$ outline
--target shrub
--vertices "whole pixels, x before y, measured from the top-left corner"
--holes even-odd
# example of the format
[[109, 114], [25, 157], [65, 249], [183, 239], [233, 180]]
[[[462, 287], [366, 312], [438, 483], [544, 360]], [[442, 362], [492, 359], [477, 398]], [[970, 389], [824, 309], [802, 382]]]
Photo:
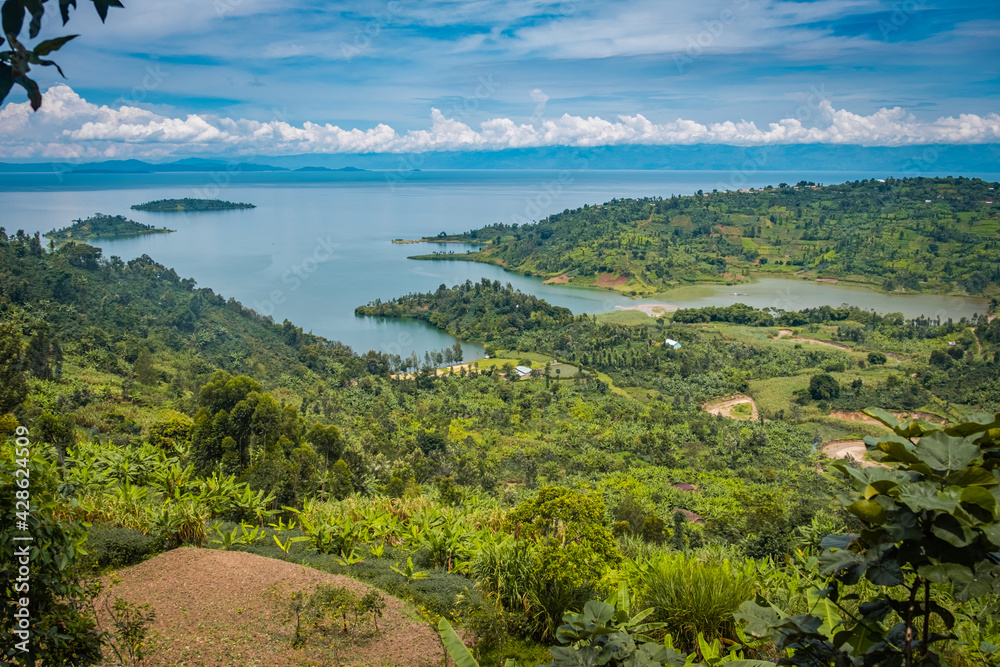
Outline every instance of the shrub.
[[837, 380], [830, 375], [824, 373], [817, 375], [811, 377], [808, 391], [813, 400], [824, 400], [838, 397], [840, 393], [840, 386]]
[[110, 524], [94, 524], [87, 532], [87, 547], [88, 555], [82, 559], [82, 565], [96, 568], [121, 567], [137, 563], [158, 550], [160, 541], [135, 529], [122, 527]]
[[884, 365], [887, 361], [886, 355], [880, 352], [873, 352], [868, 352], [867, 358], [868, 362], [873, 365]]
[[718, 638], [737, 639], [736, 626], [733, 614], [743, 602], [754, 596], [754, 580], [735, 570], [727, 559], [717, 563], [708, 563], [680, 554], [672, 555], [664, 554], [650, 563], [643, 575], [642, 607], [653, 607], [655, 619], [667, 624], [667, 631], [677, 639], [679, 645], [687, 650], [694, 650], [700, 632], [708, 642]]

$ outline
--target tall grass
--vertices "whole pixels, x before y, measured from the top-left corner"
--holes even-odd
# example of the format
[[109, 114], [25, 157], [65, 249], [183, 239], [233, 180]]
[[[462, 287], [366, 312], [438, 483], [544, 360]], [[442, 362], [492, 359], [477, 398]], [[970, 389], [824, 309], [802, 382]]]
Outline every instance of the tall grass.
[[716, 639], [736, 639], [736, 625], [733, 614], [742, 602], [754, 598], [755, 583], [752, 575], [743, 569], [734, 567], [728, 559], [706, 561], [680, 554], [663, 554], [650, 562], [642, 576], [642, 596], [646, 607], [654, 607], [656, 619], [667, 624], [667, 630], [681, 647], [687, 650], [695, 650], [699, 632], [710, 642]]

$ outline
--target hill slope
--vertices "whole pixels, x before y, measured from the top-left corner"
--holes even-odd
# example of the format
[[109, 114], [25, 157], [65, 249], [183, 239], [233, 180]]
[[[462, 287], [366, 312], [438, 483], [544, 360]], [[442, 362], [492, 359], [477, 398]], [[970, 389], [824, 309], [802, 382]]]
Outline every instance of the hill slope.
[[[480, 252], [443, 257], [494, 263], [523, 274], [558, 277], [560, 282], [612, 288], [632, 295], [698, 281], [739, 281], [751, 271], [801, 275], [874, 284], [885, 290], [956, 292], [980, 295], [1000, 292], [1000, 201], [996, 197], [1000, 184], [965, 178], [861, 180], [823, 188], [809, 183], [755, 191], [700, 193], [692, 197], [621, 199], [552, 215], [532, 225], [491, 225], [443, 240], [487, 242]], [[442, 254], [420, 257], [441, 259]]]

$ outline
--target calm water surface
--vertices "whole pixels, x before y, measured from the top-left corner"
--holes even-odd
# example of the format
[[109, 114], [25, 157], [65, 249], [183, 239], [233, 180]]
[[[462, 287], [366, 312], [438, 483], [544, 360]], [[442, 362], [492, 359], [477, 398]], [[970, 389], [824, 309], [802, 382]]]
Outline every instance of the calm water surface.
[[[357, 351], [372, 349], [404, 355], [452, 345], [454, 339], [422, 323], [354, 317], [356, 305], [485, 277], [502, 281], [578, 313], [594, 313], [643, 302], [692, 306], [743, 303], [758, 307], [798, 308], [846, 303], [877, 311], [958, 318], [984, 312], [986, 301], [938, 296], [883, 295], [866, 289], [788, 279], [763, 279], [749, 285], [682, 288], [651, 299], [637, 300], [599, 290], [541, 284], [541, 280], [508, 273], [497, 267], [467, 262], [406, 260], [406, 256], [430, 252], [438, 246], [391, 244], [391, 240], [465, 230], [498, 222], [530, 222], [554, 212], [620, 197], [661, 196], [732, 187], [728, 171], [449, 172], [392, 172], [328, 173], [163, 174], [0, 174], [0, 227], [45, 232], [98, 212], [125, 215], [139, 222], [174, 229], [176, 233], [95, 242], [107, 256], [116, 255], [126, 260], [145, 254], [205, 286], [281, 321], [286, 318], [319, 335], [345, 342]], [[129, 210], [132, 204], [173, 197], [214, 197], [257, 204], [254, 210], [168, 214]], [[828, 184], [887, 175], [853, 172], [759, 172], [746, 182], [749, 187], [806, 179]], [[468, 359], [482, 355], [481, 347], [463, 343]], [[450, 244], [440, 248], [464, 253], [469, 247]], [[996, 175], [972, 174], [996, 180]]]

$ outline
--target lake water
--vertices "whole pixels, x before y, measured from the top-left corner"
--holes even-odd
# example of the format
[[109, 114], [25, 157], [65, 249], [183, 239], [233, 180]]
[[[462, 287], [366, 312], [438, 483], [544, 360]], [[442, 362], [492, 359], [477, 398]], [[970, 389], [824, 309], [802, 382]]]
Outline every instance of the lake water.
[[[43, 233], [96, 213], [122, 214], [142, 223], [175, 229], [177, 233], [92, 242], [109, 255], [127, 260], [145, 254], [205, 286], [281, 321], [287, 318], [308, 331], [341, 341], [360, 352], [372, 349], [404, 355], [452, 345], [454, 339], [422, 323], [354, 317], [354, 307], [368, 302], [483, 278], [500, 280], [578, 313], [596, 313], [638, 303], [671, 303], [679, 306], [722, 305], [741, 302], [754, 306], [789, 309], [846, 303], [877, 311], [957, 318], [985, 312], [986, 300], [939, 296], [885, 295], [867, 289], [787, 279], [764, 279], [748, 285], [682, 288], [650, 299], [635, 300], [603, 290], [541, 284], [541, 279], [522, 277], [492, 266], [468, 262], [407, 260], [406, 256], [441, 249], [464, 253], [468, 246], [391, 244], [392, 239], [462, 231], [497, 222], [530, 222], [557, 211], [624, 197], [687, 195], [702, 190], [760, 186], [805, 180], [828, 184], [886, 175], [857, 172], [760, 172], [737, 184], [730, 172], [702, 171], [463, 171], [323, 173], [319, 172], [207, 174], [0, 174], [0, 227]], [[151, 200], [182, 197], [207, 197], [254, 203], [256, 209], [174, 214], [131, 211], [129, 206]], [[463, 343], [467, 359], [482, 355], [481, 347]], [[997, 180], [996, 174], [964, 174]]]

